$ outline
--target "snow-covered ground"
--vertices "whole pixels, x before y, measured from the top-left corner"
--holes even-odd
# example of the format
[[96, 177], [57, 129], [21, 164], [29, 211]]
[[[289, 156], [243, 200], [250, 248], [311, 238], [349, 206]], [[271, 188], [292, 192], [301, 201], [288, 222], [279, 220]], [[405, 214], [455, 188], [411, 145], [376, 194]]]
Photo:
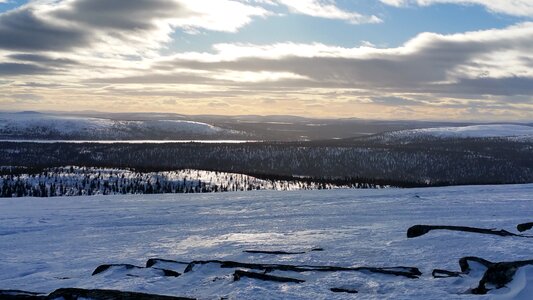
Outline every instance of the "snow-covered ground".
[[528, 136], [533, 138], [533, 127], [524, 125], [502, 124], [493, 124], [491, 125], [477, 125], [458, 127], [450, 127], [430, 128], [409, 130], [405, 130], [388, 133], [386, 135], [397, 137], [416, 137], [431, 136], [443, 138], [479, 138], [502, 137], [519, 137]]
[[[73, 196], [128, 194], [196, 193], [260, 190], [293, 190], [347, 188], [383, 188], [388, 186], [371, 185], [362, 183], [355, 183], [343, 185], [338, 185], [315, 182], [278, 180], [266, 180], [243, 174], [189, 169], [172, 171], [152, 172], [142, 173], [124, 169], [80, 167], [71, 166], [65, 167], [49, 168], [38, 174], [0, 175], [0, 197], [15, 197], [32, 196], [36, 197]], [[0, 170], [9, 170], [8, 166], [0, 166]]]
[[[212, 299], [227, 296], [231, 299], [528, 299], [533, 297], [533, 267], [525, 267], [518, 270], [513, 281], [503, 288], [482, 296], [467, 294], [467, 290], [476, 286], [483, 273], [478, 270], [458, 278], [433, 279], [430, 272], [435, 268], [459, 271], [458, 259], [465, 256], [478, 256], [495, 262], [533, 259], [533, 239], [447, 231], [433, 231], [419, 238], [406, 239], [406, 230], [414, 224], [458, 225], [505, 229], [514, 232], [516, 224], [533, 221], [533, 185], [503, 185], [497, 186], [454, 187], [415, 189], [296, 191], [289, 192], [257, 191], [244, 193], [110, 196], [0, 199], [0, 289], [19, 289], [46, 293], [60, 287], [105, 288]], [[233, 269], [220, 268], [217, 264], [196, 265], [193, 270], [178, 277], [164, 277], [156, 269], [133, 269], [113, 268], [94, 276], [90, 275], [99, 264], [126, 263], [143, 266], [147, 259], [155, 257], [180, 261], [220, 259], [244, 262], [307, 265], [391, 267], [396, 266], [417, 266], [423, 273], [418, 280], [389, 275], [355, 272], [306, 272], [302, 273], [274, 271], [272, 275], [304, 279], [304, 283], [275, 283], [246, 278], [233, 282]], [[306, 253], [293, 255], [251, 254], [242, 250], [269, 250], [302, 251]], [[185, 264], [166, 263], [155, 266], [184, 272]], [[332, 293], [329, 288], [346, 288], [358, 290], [358, 294]], [[318, 246], [324, 251], [307, 251]]]
[[238, 137], [242, 134], [237, 131], [220, 128], [206, 123], [183, 120], [117, 120], [105, 118], [99, 118], [30, 112], [22, 113], [14, 113], [0, 112], [0, 137], [7, 140], [11, 137], [16, 139], [33, 138], [42, 139], [98, 139], [102, 140], [111, 139], [154, 139], [155, 132], [164, 136], [178, 137], [185, 136], [188, 140], [192, 135], [201, 138], [225, 135]]

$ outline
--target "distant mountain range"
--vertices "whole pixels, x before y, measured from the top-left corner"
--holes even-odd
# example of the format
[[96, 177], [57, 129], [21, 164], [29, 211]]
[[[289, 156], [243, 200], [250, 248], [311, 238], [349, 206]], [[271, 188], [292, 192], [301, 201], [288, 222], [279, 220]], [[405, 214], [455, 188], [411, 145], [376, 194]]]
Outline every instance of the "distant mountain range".
[[347, 139], [366, 137], [381, 133], [380, 138], [391, 139], [431, 136], [475, 137], [527, 135], [531, 134], [531, 124], [496, 124], [482, 125], [470, 123], [433, 122], [425, 121], [391, 121], [348, 119], [317, 119], [289, 116], [226, 116], [206, 115], [190, 116], [166, 113], [109, 113], [87, 112], [70, 113], [25, 111], [16, 113], [10, 112], [0, 112], [0, 139], [5, 140], [230, 140], [298, 141]]

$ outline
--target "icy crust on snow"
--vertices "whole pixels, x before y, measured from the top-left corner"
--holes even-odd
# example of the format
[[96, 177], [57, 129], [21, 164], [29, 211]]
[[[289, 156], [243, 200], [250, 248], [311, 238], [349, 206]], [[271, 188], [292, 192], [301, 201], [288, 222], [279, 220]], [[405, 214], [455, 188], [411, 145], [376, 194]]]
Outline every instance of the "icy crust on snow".
[[385, 134], [395, 137], [416, 137], [431, 136], [443, 138], [481, 138], [504, 137], [529, 137], [533, 138], [533, 127], [523, 125], [501, 124], [496, 124], [492, 125], [476, 125], [460, 127], [452, 127], [430, 128], [398, 131]]
[[[516, 233], [516, 224], [533, 221], [533, 184], [412, 189], [301, 191], [284, 192], [256, 191], [245, 193], [111, 196], [1, 199], [0, 207], [0, 289], [15, 289], [46, 293], [61, 287], [100, 288], [214, 299], [350, 299], [530, 299], [533, 292], [533, 267], [523, 267], [517, 271], [512, 282], [505, 287], [482, 295], [467, 294], [469, 289], [476, 287], [483, 273], [482, 267], [474, 265], [471, 273], [462, 277], [435, 279], [430, 274], [434, 268], [459, 271], [458, 259], [465, 256], [477, 256], [495, 262], [533, 259], [533, 239], [438, 230], [417, 238], [406, 239], [406, 230], [414, 224], [455, 225], [503, 229]], [[193, 270], [178, 277], [166, 277], [153, 270], [116, 268], [91, 276], [96, 267], [102, 264], [129, 264], [144, 266], [147, 259], [156, 257], [184, 262], [215, 259], [255, 263], [275, 263], [301, 265], [358, 266], [384, 267], [401, 266], [419, 267], [423, 274], [419, 279], [363, 272], [306, 272], [302, 273], [275, 271], [270, 275], [303, 279], [304, 283], [268, 282], [245, 277], [233, 282], [234, 269], [220, 268], [217, 264], [196, 265]], [[295, 255], [278, 255], [246, 253], [242, 250], [277, 250], [303, 252]], [[155, 266], [183, 273], [187, 264], [165, 262]], [[357, 294], [333, 293], [330, 288], [355, 289]], [[324, 251], [308, 251], [319, 246]]]

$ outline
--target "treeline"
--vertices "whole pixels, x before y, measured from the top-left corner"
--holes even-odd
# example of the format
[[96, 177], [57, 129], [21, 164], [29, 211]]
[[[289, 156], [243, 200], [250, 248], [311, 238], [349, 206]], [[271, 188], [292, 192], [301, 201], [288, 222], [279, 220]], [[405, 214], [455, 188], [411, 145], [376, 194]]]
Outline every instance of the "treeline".
[[69, 165], [122, 168], [133, 168], [137, 170], [161, 171], [183, 169], [196, 169], [246, 174], [252, 174], [256, 177], [293, 177], [316, 182], [327, 181], [364, 182], [370, 184], [401, 186], [405, 187], [474, 184], [524, 183], [533, 182], [533, 142], [525, 140], [493, 139], [475, 139], [417, 140], [404, 143], [361, 139], [357, 140], [325, 142], [221, 144], [77, 144], [61, 143], [49, 144], [27, 143], [0, 143], [0, 165], [42, 168]]
[[46, 169], [39, 173], [29, 174], [22, 173], [16, 174], [5, 174], [0, 176], [0, 197], [39, 197], [72, 196], [108, 195], [127, 194], [157, 194], [180, 193], [204, 193], [259, 190], [297, 190], [347, 188], [380, 188], [384, 186], [374, 184], [354, 182], [350, 183], [344, 182], [331, 183], [326, 181], [318, 182], [307, 180], [298, 180], [294, 178], [290, 180], [272, 179], [263, 179], [241, 174], [193, 170], [186, 170], [159, 172], [140, 172], [122, 169], [74, 167], [51, 168]]

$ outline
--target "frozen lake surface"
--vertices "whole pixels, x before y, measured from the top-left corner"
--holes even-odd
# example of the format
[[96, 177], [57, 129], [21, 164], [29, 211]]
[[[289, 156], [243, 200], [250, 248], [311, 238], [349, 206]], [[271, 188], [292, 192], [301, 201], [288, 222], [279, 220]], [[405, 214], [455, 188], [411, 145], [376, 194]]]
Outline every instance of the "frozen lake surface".
[[[458, 225], [503, 229], [516, 233], [516, 224], [533, 221], [533, 184], [412, 189], [301, 191], [289, 192], [266, 191], [234, 193], [108, 196], [53, 198], [26, 198], [0, 199], [0, 289], [16, 289], [47, 293], [61, 287], [102, 288], [193, 297], [201, 299], [321, 299], [500, 299], [533, 299], [533, 268], [525, 267], [518, 270], [513, 281], [505, 287], [480, 296], [465, 293], [476, 286], [483, 273], [476, 271], [458, 278], [435, 279], [430, 275], [434, 268], [459, 271], [458, 259], [465, 256], [478, 256], [494, 262], [533, 259], [533, 239], [447, 231], [433, 231], [419, 238], [406, 239], [406, 230], [414, 224]], [[272, 275], [303, 279], [304, 283], [277, 283], [248, 278], [233, 282], [233, 269], [225, 269], [213, 264], [197, 265], [194, 270], [177, 277], [165, 277], [150, 269], [112, 269], [94, 276], [90, 275], [99, 264], [124, 263], [144, 266], [147, 259], [156, 257], [186, 262], [215, 259], [259, 263], [277, 263], [301, 265], [358, 266], [384, 267], [401, 266], [418, 267], [423, 274], [417, 280], [389, 275], [358, 272], [306, 272], [302, 273], [274, 271]], [[305, 253], [293, 255], [253, 254], [242, 250], [269, 250], [300, 251]], [[332, 293], [329, 288], [345, 288], [358, 290], [358, 294]], [[168, 263], [160, 266], [183, 273], [185, 265]], [[318, 247], [324, 250], [315, 252], [307, 251]]]

